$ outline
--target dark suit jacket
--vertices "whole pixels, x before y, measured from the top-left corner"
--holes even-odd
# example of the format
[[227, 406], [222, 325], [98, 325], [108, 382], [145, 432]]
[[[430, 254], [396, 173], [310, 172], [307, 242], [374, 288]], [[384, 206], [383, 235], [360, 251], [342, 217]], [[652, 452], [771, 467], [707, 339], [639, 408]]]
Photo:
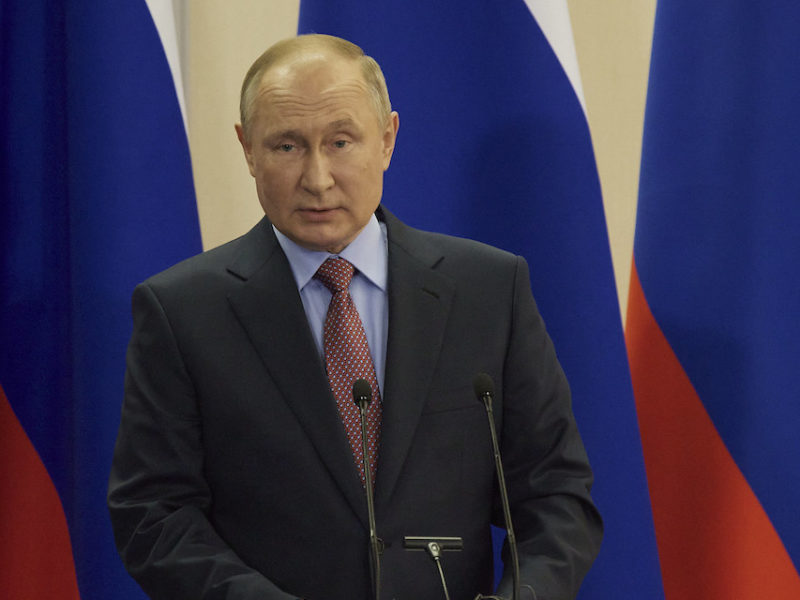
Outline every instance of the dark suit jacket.
[[[118, 548], [127, 568], [149, 595], [161, 599], [269, 599], [354, 600], [370, 598], [366, 502], [342, 425], [288, 263], [266, 218], [241, 238], [179, 264], [137, 286], [133, 299], [134, 332], [129, 346], [124, 406], [109, 487], [109, 505]], [[500, 432], [524, 582], [535, 586], [539, 600], [573, 597], [597, 552], [602, 526], [589, 494], [592, 476], [570, 407], [568, 386], [532, 297], [525, 260], [485, 245], [408, 228], [381, 207], [377, 214], [387, 225], [389, 245], [389, 326], [381, 444], [375, 491], [378, 535], [387, 543], [382, 557], [383, 599], [436, 600], [443, 597], [436, 568], [426, 553], [403, 550], [405, 535], [461, 536], [464, 550], [445, 554], [443, 564], [453, 600], [472, 600], [477, 592], [489, 593], [492, 577], [490, 522], [501, 523], [486, 413], [471, 389], [475, 374], [484, 370], [495, 379], [495, 416]], [[501, 587], [510, 598], [508, 572]]]

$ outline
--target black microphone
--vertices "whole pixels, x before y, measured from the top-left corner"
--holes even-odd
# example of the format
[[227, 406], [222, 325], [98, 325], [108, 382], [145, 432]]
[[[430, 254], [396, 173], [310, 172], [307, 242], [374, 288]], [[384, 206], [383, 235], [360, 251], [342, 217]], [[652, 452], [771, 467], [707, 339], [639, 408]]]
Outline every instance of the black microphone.
[[478, 373], [473, 380], [473, 388], [478, 400], [482, 402], [486, 409], [494, 454], [496, 471], [504, 516], [505, 525], [510, 552], [513, 582], [512, 600], [520, 600], [520, 577], [518, 552], [512, 524], [510, 507], [495, 425], [492, 409], [492, 404], [494, 393], [494, 386], [492, 378], [487, 373]]
[[362, 444], [362, 466], [364, 471], [368, 518], [370, 547], [371, 560], [370, 565], [375, 600], [379, 600], [380, 594], [380, 564], [381, 542], [376, 533], [375, 515], [373, 495], [372, 479], [369, 456], [366, 412], [372, 398], [372, 391], [369, 382], [363, 379], [357, 379], [354, 383], [352, 388], [354, 401], [359, 408]]

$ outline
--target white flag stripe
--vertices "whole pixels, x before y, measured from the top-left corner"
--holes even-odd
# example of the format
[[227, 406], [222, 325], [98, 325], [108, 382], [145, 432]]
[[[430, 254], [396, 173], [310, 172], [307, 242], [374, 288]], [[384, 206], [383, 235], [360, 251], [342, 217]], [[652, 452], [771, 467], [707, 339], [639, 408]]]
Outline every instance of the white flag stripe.
[[573, 87], [585, 115], [586, 109], [579, 68], [569, 14], [566, 0], [525, 0], [526, 4], [548, 41]]
[[180, 58], [178, 46], [175, 15], [171, 0], [145, 0], [159, 35], [168, 63], [173, 80], [183, 120], [184, 128], [188, 135], [188, 127]]

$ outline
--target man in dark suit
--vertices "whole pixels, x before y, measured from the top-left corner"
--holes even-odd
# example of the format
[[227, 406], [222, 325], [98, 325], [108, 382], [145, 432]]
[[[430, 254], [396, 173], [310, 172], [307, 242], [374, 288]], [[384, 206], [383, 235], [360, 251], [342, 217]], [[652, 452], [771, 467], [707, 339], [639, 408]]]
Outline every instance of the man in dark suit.
[[[403, 536], [462, 536], [463, 550], [444, 555], [443, 566], [453, 600], [471, 600], [478, 592], [489, 593], [492, 579], [491, 523], [502, 524], [486, 413], [472, 391], [473, 376], [484, 371], [495, 379], [495, 409], [520, 555], [521, 580], [535, 589], [539, 600], [573, 598], [599, 547], [602, 525], [590, 496], [592, 476], [571, 410], [568, 386], [531, 295], [526, 261], [486, 245], [408, 228], [380, 204], [383, 176], [392, 156], [398, 125], [378, 65], [349, 42], [326, 36], [303, 36], [274, 45], [250, 69], [242, 89], [242, 123], [236, 129], [266, 217], [242, 238], [183, 262], [137, 286], [133, 299], [134, 329], [129, 348], [125, 398], [109, 489], [109, 504], [118, 548], [127, 568], [151, 597], [169, 599], [353, 600], [372, 597], [363, 468], [337, 378], [363, 377], [374, 383], [370, 422], [377, 531], [385, 546], [381, 558], [383, 599], [432, 600], [443, 597], [439, 575], [427, 554], [403, 549]], [[344, 291], [335, 288], [323, 271], [332, 263], [349, 269]], [[357, 362], [333, 349], [343, 338], [363, 351]], [[346, 330], [337, 330], [334, 305], [349, 315]], [[499, 592], [510, 598], [510, 573], [505, 573]]]

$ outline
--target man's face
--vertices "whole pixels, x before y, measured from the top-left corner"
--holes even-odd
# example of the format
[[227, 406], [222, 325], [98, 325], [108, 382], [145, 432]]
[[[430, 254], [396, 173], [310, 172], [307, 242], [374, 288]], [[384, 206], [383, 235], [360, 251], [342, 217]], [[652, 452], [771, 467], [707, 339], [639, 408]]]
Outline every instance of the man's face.
[[389, 166], [398, 126], [398, 116], [394, 112], [385, 124], [380, 122], [357, 62], [321, 54], [297, 57], [268, 69], [263, 78], [253, 104], [248, 135], [237, 124], [237, 131], [263, 210], [276, 228], [299, 245], [314, 250], [338, 253], [358, 235], [378, 206], [382, 195], [383, 173]]

